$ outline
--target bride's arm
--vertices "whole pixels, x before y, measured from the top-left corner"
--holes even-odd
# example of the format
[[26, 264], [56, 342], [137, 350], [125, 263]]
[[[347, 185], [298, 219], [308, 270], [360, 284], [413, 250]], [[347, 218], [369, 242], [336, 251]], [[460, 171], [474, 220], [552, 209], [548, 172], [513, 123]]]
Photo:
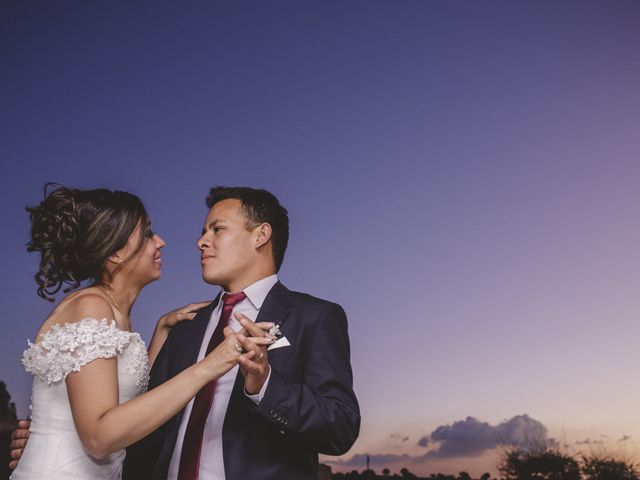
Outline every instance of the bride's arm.
[[84, 446], [91, 455], [99, 459], [131, 444], [147, 435], [167, 421], [185, 406], [205, 384], [223, 374], [237, 362], [233, 354], [235, 346], [223, 344], [217, 348], [220, 362], [197, 363], [162, 385], [123, 404], [118, 404], [117, 358], [97, 359], [82, 367], [80, 371], [70, 374], [66, 381], [75, 427]]
[[210, 301], [207, 302], [193, 303], [167, 313], [160, 318], [157, 323], [150, 343], [148, 349], [148, 356], [150, 365], [152, 366], [160, 350], [164, 344], [171, 328], [181, 321], [193, 319], [198, 311], [211, 303]]
[[[68, 374], [66, 382], [75, 427], [84, 446], [93, 457], [102, 458], [139, 440], [167, 421], [184, 407], [204, 385], [229, 371], [238, 361], [240, 354], [235, 345], [237, 341], [236, 334], [229, 329], [225, 331], [226, 339], [212, 352], [201, 361], [193, 365], [160, 386], [125, 403], [119, 404], [117, 365], [117, 358], [97, 359], [85, 364], [79, 371]], [[92, 314], [102, 318], [110, 313], [104, 310], [110, 307], [105, 301], [103, 305], [92, 305]], [[269, 342], [264, 337], [255, 341]], [[87, 317], [86, 312], [78, 317]], [[251, 352], [245, 356], [252, 357]]]

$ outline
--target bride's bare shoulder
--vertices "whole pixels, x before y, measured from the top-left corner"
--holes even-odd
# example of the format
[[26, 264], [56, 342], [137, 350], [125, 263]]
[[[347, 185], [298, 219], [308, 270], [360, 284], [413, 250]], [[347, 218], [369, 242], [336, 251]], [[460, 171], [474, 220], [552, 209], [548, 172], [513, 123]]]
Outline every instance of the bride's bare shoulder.
[[69, 323], [75, 323], [88, 318], [99, 320], [105, 319], [110, 321], [115, 319], [115, 315], [112, 307], [107, 298], [96, 288], [87, 288], [67, 296], [59, 303], [42, 325], [36, 337], [38, 337], [49, 330], [55, 325], [61, 325]]
[[103, 319], [112, 320], [116, 317], [108, 299], [100, 292], [96, 289], [85, 289], [73, 297], [64, 299], [59, 306], [64, 309], [59, 313], [65, 313], [62, 316], [66, 317], [65, 323], [76, 322], [85, 318], [93, 318], [99, 320]]

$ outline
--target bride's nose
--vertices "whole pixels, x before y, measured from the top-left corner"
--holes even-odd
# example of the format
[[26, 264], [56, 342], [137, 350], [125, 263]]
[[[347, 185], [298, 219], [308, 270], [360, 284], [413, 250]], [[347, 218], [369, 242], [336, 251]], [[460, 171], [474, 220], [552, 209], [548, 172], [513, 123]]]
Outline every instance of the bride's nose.
[[159, 249], [163, 248], [166, 244], [166, 243], [163, 238], [156, 234], [154, 237], [155, 244], [157, 249]]

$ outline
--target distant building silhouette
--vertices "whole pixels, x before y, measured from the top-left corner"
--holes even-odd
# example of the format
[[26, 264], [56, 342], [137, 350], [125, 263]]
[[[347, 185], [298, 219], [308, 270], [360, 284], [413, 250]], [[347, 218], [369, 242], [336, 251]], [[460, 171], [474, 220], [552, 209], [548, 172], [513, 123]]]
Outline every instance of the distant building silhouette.
[[10, 460], [9, 451], [10, 438], [11, 432], [17, 427], [17, 419], [15, 403], [11, 402], [11, 397], [7, 390], [4, 382], [0, 381], [0, 447], [1, 451], [0, 458], [0, 479], [8, 479], [10, 475], [10, 471], [8, 464]]

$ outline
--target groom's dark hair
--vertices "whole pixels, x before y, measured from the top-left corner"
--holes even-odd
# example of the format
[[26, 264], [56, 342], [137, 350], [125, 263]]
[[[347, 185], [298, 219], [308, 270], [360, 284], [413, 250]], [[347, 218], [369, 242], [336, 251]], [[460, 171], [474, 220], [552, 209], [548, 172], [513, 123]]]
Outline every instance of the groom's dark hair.
[[209, 194], [206, 199], [206, 205], [210, 209], [217, 203], [226, 199], [238, 199], [242, 205], [242, 211], [247, 219], [246, 226], [249, 231], [262, 223], [270, 224], [272, 231], [272, 249], [276, 270], [279, 271], [283, 261], [289, 238], [289, 224], [287, 211], [273, 194], [266, 190], [247, 187], [228, 187], [218, 186], [210, 189]]

